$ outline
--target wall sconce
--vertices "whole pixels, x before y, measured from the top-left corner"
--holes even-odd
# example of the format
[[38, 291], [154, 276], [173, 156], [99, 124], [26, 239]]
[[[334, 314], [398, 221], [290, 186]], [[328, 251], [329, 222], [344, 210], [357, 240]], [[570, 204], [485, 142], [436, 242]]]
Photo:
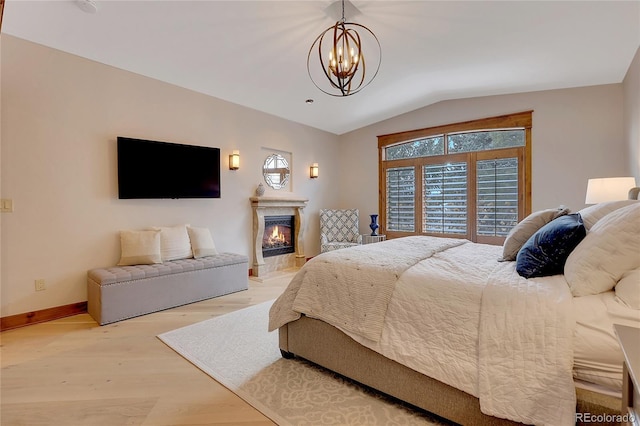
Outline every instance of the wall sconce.
[[231, 170], [235, 170], [239, 169], [240, 162], [239, 151], [234, 149], [231, 155], [229, 155], [229, 169]]
[[313, 163], [310, 168], [310, 178], [318, 178], [318, 171], [319, 173], [318, 163]]
[[589, 179], [588, 182], [586, 194], [585, 204], [595, 204], [605, 202], [623, 200], [627, 199], [629, 190], [636, 186], [635, 177], [615, 177], [613, 178], [607, 178]]

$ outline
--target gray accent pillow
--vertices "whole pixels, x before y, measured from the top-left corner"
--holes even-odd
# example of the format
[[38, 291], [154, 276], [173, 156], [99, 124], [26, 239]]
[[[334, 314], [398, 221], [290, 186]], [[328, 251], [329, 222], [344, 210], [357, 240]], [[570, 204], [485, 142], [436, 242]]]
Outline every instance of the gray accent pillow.
[[539, 211], [532, 213], [512, 228], [505, 240], [503, 247], [503, 257], [499, 261], [514, 261], [519, 251], [528, 239], [533, 235], [541, 228], [545, 225], [558, 217], [568, 214], [570, 210], [563, 206], [553, 209], [548, 209]]

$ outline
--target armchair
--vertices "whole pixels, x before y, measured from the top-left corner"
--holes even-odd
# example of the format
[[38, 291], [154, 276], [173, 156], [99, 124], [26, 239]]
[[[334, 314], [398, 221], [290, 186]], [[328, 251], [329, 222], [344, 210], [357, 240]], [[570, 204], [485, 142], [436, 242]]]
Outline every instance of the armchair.
[[358, 245], [362, 243], [362, 238], [359, 232], [359, 209], [336, 210], [330, 209], [320, 209], [321, 252], [325, 252], [339, 249]]

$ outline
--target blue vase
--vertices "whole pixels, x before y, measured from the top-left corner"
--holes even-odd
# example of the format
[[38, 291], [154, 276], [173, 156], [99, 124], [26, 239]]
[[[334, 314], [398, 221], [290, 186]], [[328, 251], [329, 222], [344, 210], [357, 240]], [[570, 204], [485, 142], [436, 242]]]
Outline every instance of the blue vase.
[[376, 231], [379, 227], [378, 223], [377, 225], [377, 221], [378, 215], [376, 214], [372, 214], [370, 215], [371, 219], [371, 224], [368, 226], [370, 227], [372, 231], [371, 236], [376, 236], [378, 235]]

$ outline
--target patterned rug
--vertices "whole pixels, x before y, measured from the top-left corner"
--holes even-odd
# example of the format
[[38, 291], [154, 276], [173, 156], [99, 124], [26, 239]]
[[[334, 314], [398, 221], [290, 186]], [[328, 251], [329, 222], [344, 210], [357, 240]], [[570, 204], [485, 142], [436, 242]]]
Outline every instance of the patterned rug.
[[157, 336], [171, 348], [275, 422], [280, 425], [444, 425], [450, 424], [426, 413], [389, 398], [322, 368], [300, 359], [285, 360], [279, 353], [277, 332], [267, 333], [268, 313], [272, 301], [270, 301]]

